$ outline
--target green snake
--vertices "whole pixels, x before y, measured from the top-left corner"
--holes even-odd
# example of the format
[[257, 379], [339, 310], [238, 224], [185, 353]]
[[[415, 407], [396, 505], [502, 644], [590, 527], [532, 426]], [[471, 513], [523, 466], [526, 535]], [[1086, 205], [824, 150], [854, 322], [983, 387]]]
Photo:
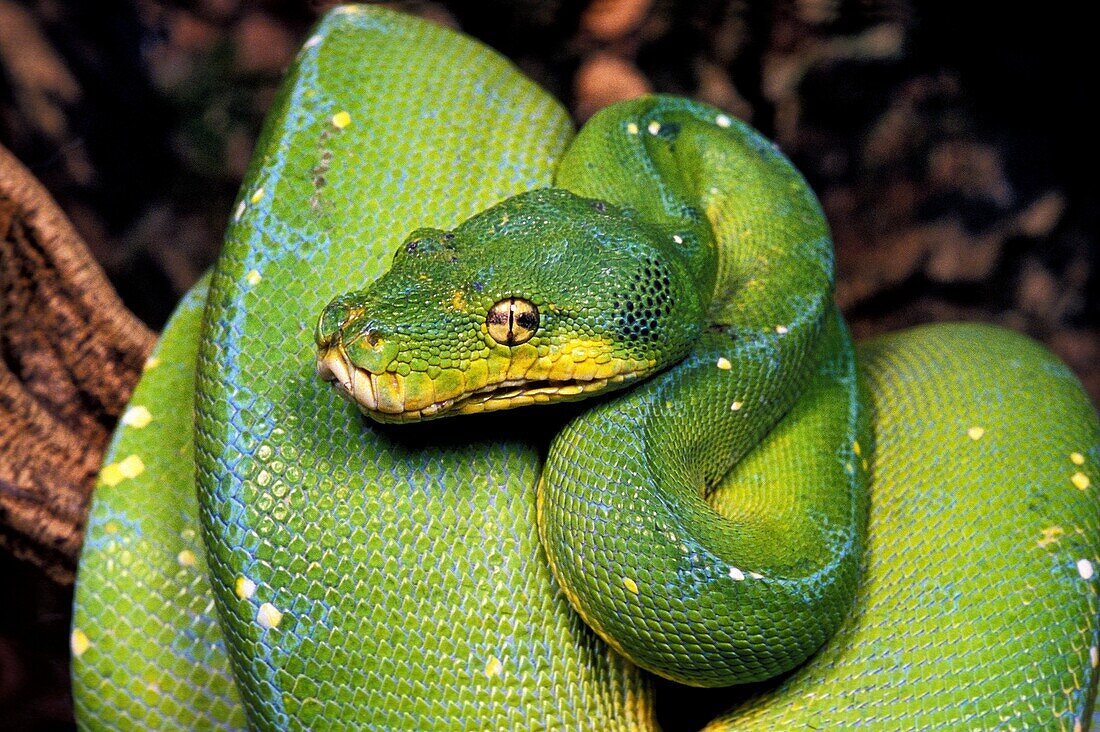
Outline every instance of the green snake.
[[[72, 635], [74, 696], [82, 728], [641, 729], [656, 726], [652, 673], [695, 686], [751, 685], [711, 690], [729, 703], [711, 729], [1087, 729], [1100, 665], [1100, 471], [1100, 428], [1095, 411], [1067, 368], [1027, 338], [986, 326], [930, 326], [853, 345], [832, 303], [832, 252], [824, 219], [806, 183], [770, 142], [715, 108], [667, 96], [640, 99], [600, 112], [575, 139], [561, 107], [494, 52], [456, 33], [379, 8], [348, 6], [329, 13], [304, 46], [267, 121], [214, 273], [183, 300], [146, 367], [102, 468], [81, 562]], [[668, 728], [681, 710], [663, 709]]]

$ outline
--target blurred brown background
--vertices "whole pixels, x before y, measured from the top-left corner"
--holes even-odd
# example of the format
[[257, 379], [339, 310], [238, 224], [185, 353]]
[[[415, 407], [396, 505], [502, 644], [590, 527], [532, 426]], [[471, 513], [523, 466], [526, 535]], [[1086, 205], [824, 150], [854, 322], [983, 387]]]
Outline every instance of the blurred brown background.
[[[466, 31], [504, 53], [567, 104], [579, 122], [611, 101], [652, 90], [690, 95], [725, 108], [775, 138], [817, 190], [834, 230], [839, 260], [838, 298], [860, 336], [922, 322], [959, 319], [993, 321], [1032, 334], [1068, 361], [1100, 402], [1100, 305], [1095, 124], [1091, 109], [1097, 86], [1085, 3], [1046, 2], [1015, 11], [1000, 3], [936, 3], [911, 0], [549, 0], [408, 3], [395, 5]], [[0, 139], [43, 181], [74, 222], [130, 308], [153, 327], [161, 327], [175, 302], [216, 256], [222, 230], [262, 118], [285, 68], [310, 25], [332, 3], [284, 0], [97, 0], [0, 0]], [[67, 672], [68, 590], [54, 586], [36, 570], [3, 555], [0, 574], [10, 600], [0, 605], [0, 722], [13, 729], [70, 728]]]

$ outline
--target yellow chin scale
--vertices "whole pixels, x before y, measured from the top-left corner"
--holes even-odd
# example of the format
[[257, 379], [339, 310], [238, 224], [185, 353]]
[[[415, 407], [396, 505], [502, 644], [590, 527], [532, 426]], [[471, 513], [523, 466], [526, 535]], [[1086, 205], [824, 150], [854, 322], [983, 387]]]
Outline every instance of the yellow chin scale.
[[322, 378], [335, 382], [341, 394], [355, 403], [366, 414], [379, 422], [405, 422], [429, 419], [445, 415], [478, 413], [538, 404], [575, 400], [631, 381], [647, 374], [656, 366], [653, 360], [622, 359], [613, 356], [611, 342], [595, 339], [577, 339], [560, 346], [536, 346], [530, 343], [506, 348], [493, 349], [486, 358], [471, 361], [466, 369], [440, 369], [434, 378], [423, 372], [414, 371], [404, 375], [389, 371], [375, 373], [353, 366], [342, 348], [331, 349], [318, 359], [318, 371]]

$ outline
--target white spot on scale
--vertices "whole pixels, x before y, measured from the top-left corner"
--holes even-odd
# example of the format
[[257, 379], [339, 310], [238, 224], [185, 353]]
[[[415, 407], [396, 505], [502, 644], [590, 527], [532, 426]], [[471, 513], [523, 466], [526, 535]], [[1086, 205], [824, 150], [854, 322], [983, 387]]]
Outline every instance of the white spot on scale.
[[1081, 578], [1085, 580], [1091, 579], [1095, 573], [1094, 567], [1091, 561], [1086, 558], [1077, 560], [1077, 570]]
[[1090, 663], [1093, 668], [1097, 668], [1100, 664], [1100, 649], [1096, 646], [1091, 646], [1089, 650], [1090, 659]]
[[743, 403], [739, 401], [734, 401], [731, 405], [731, 411], [738, 411], [743, 407]]
[[729, 577], [735, 581], [743, 581], [745, 578], [745, 574], [739, 568], [730, 566], [728, 573]]
[[188, 568], [194, 566], [196, 559], [194, 552], [188, 549], [184, 549], [177, 554], [177, 563], [182, 567]]
[[788, 327], [784, 325], [776, 325], [775, 328], [775, 332], [780, 335], [786, 335], [789, 331]]
[[78, 628], [74, 628], [71, 633], [70, 642], [70, 647], [73, 655], [79, 657], [90, 647], [91, 643], [84, 631]]
[[311, 48], [319, 43], [323, 39], [319, 34], [315, 34], [308, 39], [304, 44], [304, 48]]
[[485, 674], [489, 679], [500, 675], [503, 670], [503, 665], [501, 661], [494, 656], [491, 656], [487, 662], [484, 670]]
[[255, 582], [248, 578], [242, 575], [237, 577], [235, 584], [235, 593], [239, 598], [243, 600], [251, 598], [255, 593], [257, 586]]
[[246, 206], [245, 202], [242, 199], [239, 203], [234, 212], [233, 219], [236, 223], [240, 221], [244, 213]]
[[153, 418], [150, 412], [145, 406], [137, 405], [129, 408], [124, 414], [121, 420], [122, 423], [127, 426], [140, 429], [148, 425]]
[[683, 239], [681, 236], [677, 235], [673, 235], [672, 240], [677, 244], [681, 244], [683, 243]]
[[719, 114], [715, 119], [715, 123], [722, 128], [726, 128], [730, 127], [732, 122], [731, 118], [727, 115], [723, 114]]
[[283, 615], [275, 606], [270, 603], [263, 603], [259, 608], [256, 618], [258, 623], [266, 629], [272, 629], [278, 627], [282, 619]]
[[648, 123], [647, 130], [651, 135], [657, 135], [661, 129], [661, 124], [655, 120]]

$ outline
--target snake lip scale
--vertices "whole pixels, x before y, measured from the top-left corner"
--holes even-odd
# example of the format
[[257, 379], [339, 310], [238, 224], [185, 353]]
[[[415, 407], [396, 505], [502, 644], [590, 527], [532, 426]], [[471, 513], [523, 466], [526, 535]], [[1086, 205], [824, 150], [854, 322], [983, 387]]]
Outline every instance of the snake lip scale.
[[638, 378], [641, 372], [628, 371], [603, 378], [576, 378], [563, 380], [545, 379], [508, 379], [473, 390], [459, 396], [435, 402], [421, 409], [405, 410], [405, 394], [391, 388], [387, 398], [380, 398], [380, 393], [388, 387], [379, 380], [387, 374], [377, 374], [354, 365], [341, 345], [321, 349], [317, 359], [317, 374], [323, 380], [335, 384], [340, 395], [354, 404], [366, 415], [379, 422], [410, 422], [431, 419], [453, 413], [472, 413], [502, 410], [522, 404], [545, 403], [579, 398], [587, 394], [626, 384]]

